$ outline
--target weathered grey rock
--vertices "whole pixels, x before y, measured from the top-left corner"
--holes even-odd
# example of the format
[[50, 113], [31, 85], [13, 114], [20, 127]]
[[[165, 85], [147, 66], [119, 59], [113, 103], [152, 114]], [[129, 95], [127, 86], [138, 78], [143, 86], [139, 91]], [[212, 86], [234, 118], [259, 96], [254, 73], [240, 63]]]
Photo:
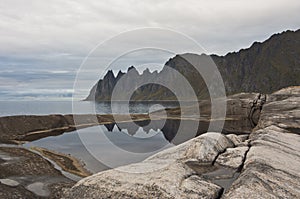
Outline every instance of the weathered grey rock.
[[247, 140], [249, 137], [249, 135], [247, 134], [243, 134], [245, 135], [238, 135], [239, 139], [243, 142]]
[[298, 135], [288, 133], [284, 130], [274, 126], [272, 126], [256, 132], [253, 136], [252, 146], [248, 152], [244, 168], [241, 175], [234, 183], [230, 190], [225, 194], [224, 198], [258, 198], [262, 196], [265, 198], [300, 198], [300, 155], [299, 157], [300, 136]]
[[32, 192], [38, 196], [42, 196], [45, 197], [49, 196], [50, 193], [48, 189], [44, 183], [40, 182], [35, 182], [26, 186], [26, 189]]
[[300, 143], [300, 136], [298, 135], [289, 133], [285, 130], [275, 126], [271, 126], [264, 129], [258, 131], [252, 134], [251, 150], [249, 152], [247, 157], [246, 164], [250, 161], [251, 158], [258, 162], [262, 164], [267, 164], [275, 169], [279, 169], [280, 170], [285, 171], [290, 174], [295, 175], [300, 177], [300, 147], [299, 149]]
[[249, 136], [250, 135], [245, 134], [247, 135], [238, 135], [239, 138], [242, 142], [239, 143], [235, 146], [240, 147], [245, 146], [249, 146], [250, 142], [249, 138], [248, 140]]
[[165, 150], [154, 155], [146, 159], [147, 162], [161, 160], [165, 161], [168, 160], [190, 159], [197, 160], [203, 162], [212, 163], [218, 154], [226, 150], [226, 148], [234, 146], [232, 142], [225, 136], [219, 133], [208, 132], [210, 133], [203, 134], [197, 137], [179, 145]]
[[15, 187], [13, 186], [18, 186], [20, 183], [14, 180], [8, 179], [9, 178], [5, 179], [0, 179], [0, 183], [10, 186]]
[[247, 155], [242, 172], [238, 179], [234, 182], [230, 189], [224, 194], [223, 198], [300, 198], [300, 137], [299, 133], [300, 123], [300, 116], [299, 112], [300, 108], [300, 100], [299, 95], [300, 91], [300, 87], [290, 87], [292, 88], [283, 89], [267, 97], [267, 102], [263, 108], [260, 120], [256, 130], [250, 136], [250, 143], [251, 147]]
[[219, 155], [216, 161], [219, 164], [223, 166], [225, 166], [237, 169], [243, 164], [243, 161], [245, 157], [246, 152], [248, 151], [249, 147], [243, 146], [245, 147], [227, 148], [225, 152]]
[[218, 133], [207, 133], [175, 147], [163, 151], [141, 162], [102, 172], [86, 178], [80, 181], [66, 193], [66, 198], [142, 198], [215, 198], [219, 196], [222, 190], [220, 186], [216, 185], [201, 177], [196, 175], [194, 171], [184, 163], [188, 160], [198, 161], [212, 163], [219, 153], [224, 151], [227, 147], [233, 147], [233, 143], [225, 136]]
[[257, 128], [258, 129], [262, 129], [269, 126], [274, 125], [288, 130], [292, 133], [300, 134], [300, 86], [296, 87], [289, 87], [278, 91], [272, 94], [267, 97], [267, 103], [264, 105]]
[[237, 144], [236, 147], [248, 147], [250, 142], [250, 140], [245, 140], [245, 141]]
[[201, 162], [213, 162], [219, 153], [223, 152], [226, 148], [234, 146], [232, 142], [225, 136], [218, 133], [207, 133], [197, 139], [193, 139], [186, 151], [184, 156], [189, 158], [190, 159], [196, 159]]
[[[205, 181], [198, 176], [197, 175], [193, 175], [187, 178], [188, 179], [183, 180], [181, 187], [185, 190], [186, 193], [190, 193], [188, 195], [189, 198], [217, 198], [220, 193], [220, 187], [212, 183]], [[186, 197], [187, 194], [185, 194], [181, 197]]]
[[243, 142], [242, 138], [237, 135], [233, 134], [230, 134], [225, 136], [230, 139], [233, 143], [235, 146], [236, 146], [242, 142]]
[[114, 170], [100, 173], [85, 179], [76, 184], [69, 192], [68, 198], [194, 198], [202, 194], [206, 198], [214, 198], [218, 196], [221, 190], [221, 187], [208, 182], [201, 178], [192, 174], [192, 170], [185, 165], [179, 162], [175, 162], [167, 167], [166, 168], [149, 173], [131, 173]]

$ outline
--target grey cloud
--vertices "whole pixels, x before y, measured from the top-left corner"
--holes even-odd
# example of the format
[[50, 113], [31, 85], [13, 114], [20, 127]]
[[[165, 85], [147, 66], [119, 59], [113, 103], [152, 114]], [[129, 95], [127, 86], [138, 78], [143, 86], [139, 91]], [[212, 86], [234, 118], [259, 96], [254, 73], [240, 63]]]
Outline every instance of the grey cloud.
[[[214, 53], [223, 53], [245, 47], [245, 43], [248, 44], [250, 39], [255, 40], [258, 34], [271, 34], [275, 31], [280, 31], [287, 28], [297, 28], [299, 25], [299, 15], [300, 2], [296, 0], [242, 1], [238, 0], [220, 1], [216, 0], [208, 1], [173, 1], [169, 0], [165, 1], [90, 1], [92, 0], [82, 1], [77, 0], [71, 1], [62, 1], [54, 0], [45, 2], [36, 0], [21, 1], [13, 0], [2, 0], [0, 18], [1, 16], [0, 27], [2, 32], [0, 41], [7, 48], [2, 48], [1, 53], [5, 54], [11, 52], [27, 53], [32, 51], [35, 53], [43, 51], [48, 54], [51, 51], [81, 54], [87, 53], [95, 44], [104, 40], [117, 33], [134, 28], [151, 26], [166, 27], [182, 32], [191, 36], [198, 40], [207, 44], [207, 48], [211, 54], [210, 45], [215, 45]], [[246, 34], [254, 35], [247, 39], [247, 43], [243, 40], [231, 47], [224, 47], [221, 42], [218, 46], [214, 40], [229, 42], [235, 40], [232, 36], [233, 31], [236, 37], [241, 38]], [[24, 52], [26, 48], [28, 51]]]
[[[98, 44], [122, 32], [138, 28], [149, 27], [158, 27], [171, 29], [190, 36], [203, 46], [207, 53], [224, 54], [244, 48], [249, 47], [253, 41], [263, 41], [273, 34], [288, 29], [298, 29], [300, 25], [300, 0], [255, 0], [251, 1], [243, 0], [188, 0], [184, 1], [174, 0], [115, 0], [111, 1], [107, 0], [96, 1], [92, 0], [51, 0], [47, 1], [33, 0], [1, 0], [0, 5], [0, 70], [17, 69], [21, 68], [27, 71], [40, 69], [76, 71], [88, 53]], [[90, 62], [102, 72], [107, 66], [101, 64], [101, 59], [110, 59], [114, 54], [116, 48], [127, 48], [126, 43], [112, 46], [106, 46], [105, 51], [102, 56], [91, 57]], [[169, 46], [173, 49], [180, 48], [186, 44], [176, 40]], [[146, 35], [136, 35], [127, 42], [140, 42]], [[153, 59], [151, 63], [164, 62], [160, 59], [154, 60], [155, 56], [147, 54], [146, 61]], [[68, 89], [74, 80], [74, 76], [65, 77], [64, 84], [67, 80]], [[1, 78], [10, 78], [10, 83], [21, 81], [18, 77], [5, 77]], [[126, 59], [123, 66], [130, 65], [130, 60]], [[158, 38], [157, 42], [164, 43], [163, 39]]]

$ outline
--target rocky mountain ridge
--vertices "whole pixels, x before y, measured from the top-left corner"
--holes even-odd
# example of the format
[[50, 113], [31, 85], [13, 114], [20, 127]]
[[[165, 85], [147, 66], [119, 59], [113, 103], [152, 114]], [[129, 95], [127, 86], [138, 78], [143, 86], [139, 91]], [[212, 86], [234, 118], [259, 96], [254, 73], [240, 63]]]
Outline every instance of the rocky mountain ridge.
[[112, 92], [116, 84], [122, 77], [126, 79], [123, 85], [125, 92], [127, 88], [137, 88], [130, 99], [136, 101], [159, 100], [176, 100], [176, 94], [172, 92], [167, 88], [155, 83], [145, 85], [138, 88], [139, 83], [146, 80], [154, 82], [160, 82], [164, 79], [175, 84], [179, 84], [177, 75], [170, 75], [170, 68], [174, 69], [187, 79], [197, 95], [198, 99], [206, 99], [209, 95], [206, 84], [199, 73], [189, 62], [185, 57], [192, 57], [198, 59], [205, 64], [207, 59], [211, 59], [216, 64], [225, 84], [226, 94], [233, 94], [243, 92], [249, 92], [270, 93], [285, 87], [300, 85], [300, 56], [300, 30], [295, 31], [286, 31], [279, 34], [275, 34], [262, 43], [256, 42], [248, 49], [243, 49], [238, 52], [230, 53], [224, 56], [212, 55], [203, 55], [189, 54], [177, 55], [167, 61], [164, 68], [159, 72], [155, 71], [151, 73], [148, 68], [140, 75], [135, 67], [131, 66], [126, 73], [120, 71], [115, 78], [113, 71], [108, 71], [106, 75], [95, 84], [86, 100], [97, 101], [110, 101]]

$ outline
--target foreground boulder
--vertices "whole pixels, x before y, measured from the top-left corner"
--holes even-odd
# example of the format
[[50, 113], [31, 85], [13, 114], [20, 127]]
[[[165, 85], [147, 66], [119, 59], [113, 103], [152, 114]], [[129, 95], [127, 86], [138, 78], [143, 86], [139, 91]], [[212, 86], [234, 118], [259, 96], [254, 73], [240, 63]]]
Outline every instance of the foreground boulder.
[[196, 173], [193, 169], [188, 166], [187, 162], [196, 162], [199, 164], [205, 164], [211, 167], [215, 159], [218, 155], [226, 150], [226, 148], [234, 146], [230, 139], [225, 136], [218, 133], [207, 133], [175, 147], [163, 151], [139, 163], [126, 166], [102, 172], [86, 178], [80, 181], [66, 193], [66, 198], [200, 198], [218, 198], [222, 192], [223, 188], [213, 183], [209, 180]]

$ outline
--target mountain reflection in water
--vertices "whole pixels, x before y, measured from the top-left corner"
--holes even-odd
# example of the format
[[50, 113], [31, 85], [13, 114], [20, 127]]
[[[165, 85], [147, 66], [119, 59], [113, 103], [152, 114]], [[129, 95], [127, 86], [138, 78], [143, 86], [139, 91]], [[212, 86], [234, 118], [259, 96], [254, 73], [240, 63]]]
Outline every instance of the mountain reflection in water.
[[[139, 162], [152, 155], [171, 146], [176, 145], [196, 136], [207, 132], [209, 122], [204, 121], [188, 120], [166, 119], [168, 120], [137, 121], [133, 123], [126, 122], [115, 124], [107, 124], [85, 128], [70, 132], [61, 134], [57, 136], [50, 136], [24, 144], [23, 146], [28, 148], [36, 146], [44, 148], [65, 154], [70, 154], [74, 157], [83, 161], [87, 169], [94, 173], [105, 170], [109, 168], [113, 168], [124, 165]], [[246, 119], [226, 121], [222, 133], [233, 133], [240, 134], [251, 130], [250, 122]], [[196, 132], [190, 129], [196, 126], [197, 128]], [[124, 155], [123, 151], [128, 152]]]
[[162, 120], [149, 120], [130, 122], [126, 122], [107, 124], [104, 125], [108, 131], [108, 132], [112, 132], [116, 128], [121, 132], [127, 131], [127, 135], [128, 134], [134, 137], [145, 138], [149, 137], [153, 134], [152, 130], [156, 132], [161, 131], [167, 141], [173, 144], [177, 145], [204, 133], [208, 132], [210, 126], [210, 131], [219, 132], [224, 134], [228, 134], [232, 133], [237, 134], [249, 133], [252, 128], [250, 123], [247, 118], [242, 118], [239, 120], [226, 120], [223, 129], [216, 128], [219, 121], [209, 122], [210, 121], [187, 120], [172, 119]]

